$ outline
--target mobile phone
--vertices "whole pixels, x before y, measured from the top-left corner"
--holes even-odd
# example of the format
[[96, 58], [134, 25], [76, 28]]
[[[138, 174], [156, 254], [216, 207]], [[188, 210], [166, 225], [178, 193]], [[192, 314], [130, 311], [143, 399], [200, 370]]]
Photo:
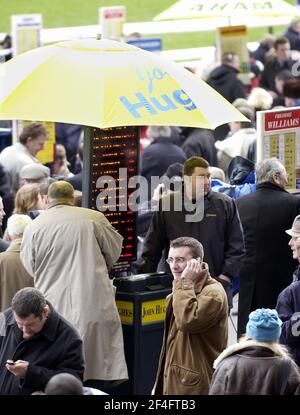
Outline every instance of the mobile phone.
[[11, 365], [15, 365], [15, 362], [14, 361], [9, 359], [9, 360], [6, 361], [7, 364]]

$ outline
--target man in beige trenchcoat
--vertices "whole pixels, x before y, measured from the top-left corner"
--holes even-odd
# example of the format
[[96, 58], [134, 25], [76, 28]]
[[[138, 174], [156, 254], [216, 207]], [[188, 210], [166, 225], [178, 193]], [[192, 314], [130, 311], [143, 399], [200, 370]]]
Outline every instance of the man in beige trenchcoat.
[[0, 313], [11, 306], [11, 301], [16, 292], [25, 287], [33, 287], [33, 281], [32, 277], [25, 269], [20, 259], [20, 252], [22, 237], [26, 226], [31, 222], [31, 218], [27, 215], [15, 214], [8, 219], [7, 226], [7, 233], [11, 243], [5, 252], [0, 253]]
[[124, 353], [122, 328], [117, 308], [115, 302], [113, 286], [108, 276], [108, 271], [118, 259], [121, 252], [122, 238], [102, 213], [89, 209], [73, 206], [73, 200], [74, 188], [68, 183], [61, 180], [50, 185], [48, 192], [48, 198], [49, 202], [47, 210], [41, 214], [29, 225], [25, 231], [21, 248], [21, 259], [26, 269], [34, 278], [34, 286], [43, 293], [47, 300], [51, 302], [55, 309], [76, 327], [83, 339], [86, 364], [84, 380], [94, 380], [111, 381], [126, 380], [128, 376]]

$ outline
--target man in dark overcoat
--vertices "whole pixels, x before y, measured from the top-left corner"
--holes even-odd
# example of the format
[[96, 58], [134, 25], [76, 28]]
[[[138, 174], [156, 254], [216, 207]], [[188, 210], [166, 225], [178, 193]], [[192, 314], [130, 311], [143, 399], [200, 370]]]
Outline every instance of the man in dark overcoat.
[[51, 377], [59, 373], [69, 373], [82, 380], [84, 369], [84, 361], [82, 341], [78, 333], [73, 326], [57, 313], [41, 292], [34, 288], [27, 287], [18, 291], [12, 299], [12, 307], [4, 311], [0, 316], [0, 395], [28, 395], [34, 392], [43, 390]]
[[290, 228], [296, 215], [300, 214], [300, 199], [284, 190], [287, 184], [287, 176], [285, 168], [276, 158], [264, 159], [256, 167], [256, 192], [252, 193], [240, 198], [236, 201], [244, 232], [246, 254], [242, 262], [242, 267], [240, 271], [240, 281], [238, 315], [238, 335], [244, 334], [249, 314], [258, 308], [275, 308], [278, 295], [291, 282], [296, 263], [291, 257], [290, 252], [288, 235], [285, 234], [285, 230]]

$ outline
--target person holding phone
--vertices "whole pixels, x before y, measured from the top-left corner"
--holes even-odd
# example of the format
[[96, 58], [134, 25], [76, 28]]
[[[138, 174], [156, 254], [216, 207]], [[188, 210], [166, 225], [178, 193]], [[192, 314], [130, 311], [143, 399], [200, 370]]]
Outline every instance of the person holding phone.
[[164, 337], [153, 394], [158, 395], [203, 395], [208, 394], [210, 382], [213, 372], [213, 362], [226, 347], [228, 334], [228, 307], [226, 294], [221, 284], [210, 276], [208, 266], [203, 260], [204, 254], [203, 247], [199, 241], [191, 237], [179, 237], [171, 242], [167, 260], [174, 278], [172, 292], [166, 299], [166, 317]]
[[15, 362], [13, 360], [9, 359], [6, 361], [6, 364], [11, 365], [15, 365]]
[[12, 306], [0, 314], [0, 395], [28, 395], [38, 390], [43, 390], [51, 377], [62, 372], [71, 374], [82, 380], [84, 369], [84, 361], [82, 340], [74, 327], [55, 311], [51, 304], [47, 301], [41, 292], [34, 288], [27, 287], [17, 291], [12, 300]]

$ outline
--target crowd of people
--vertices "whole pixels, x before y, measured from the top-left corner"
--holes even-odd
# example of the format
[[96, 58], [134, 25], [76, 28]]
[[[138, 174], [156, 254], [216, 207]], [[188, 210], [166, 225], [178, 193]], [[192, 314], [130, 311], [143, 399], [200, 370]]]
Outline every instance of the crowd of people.
[[[234, 51], [223, 54], [221, 62], [209, 74], [206, 81], [247, 117], [248, 121], [230, 123], [214, 130], [160, 126], [145, 127], [142, 140], [139, 171], [148, 183], [148, 201], [140, 205], [137, 215], [137, 230], [139, 241], [138, 259], [133, 266], [134, 272], [165, 271], [173, 275], [172, 293], [166, 298], [166, 316], [164, 336], [152, 393], [156, 395], [189, 395], [248, 394], [287, 395], [300, 394], [300, 287], [299, 283], [300, 241], [300, 197], [286, 191], [287, 173], [284, 165], [274, 157], [256, 162], [257, 133], [255, 111], [297, 105], [300, 98], [300, 81], [293, 71], [295, 62], [290, 50], [300, 50], [300, 21], [290, 26], [284, 35], [277, 38], [267, 35], [251, 58], [260, 62], [255, 70], [258, 86], [249, 89], [238, 77], [240, 62]], [[43, 166], [37, 157], [48, 138], [48, 132], [42, 123], [32, 123], [23, 129], [17, 142], [3, 149], [0, 155], [0, 281], [0, 394], [102, 394], [91, 386], [106, 390], [129, 379], [121, 323], [115, 300], [115, 289], [108, 273], [120, 256], [123, 239], [103, 213], [81, 207], [81, 198], [84, 162], [82, 130], [80, 126], [57, 124], [57, 138], [55, 159], [51, 165]], [[232, 307], [233, 286], [239, 278], [238, 328], [238, 343], [228, 346], [228, 316]], [[160, 177], [158, 187], [151, 187], [152, 176]]]

